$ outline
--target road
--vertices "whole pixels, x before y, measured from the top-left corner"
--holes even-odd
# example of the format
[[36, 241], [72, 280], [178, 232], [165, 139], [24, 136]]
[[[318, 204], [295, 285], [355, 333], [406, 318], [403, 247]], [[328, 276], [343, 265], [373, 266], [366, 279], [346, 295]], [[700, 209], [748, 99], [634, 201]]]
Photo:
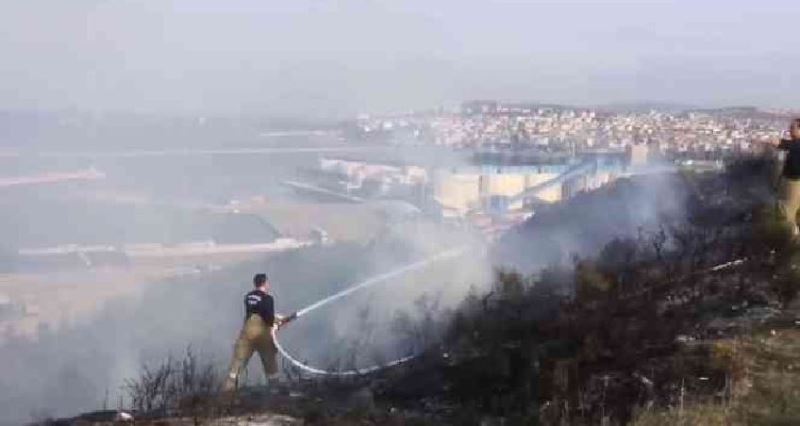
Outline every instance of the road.
[[349, 152], [364, 152], [385, 150], [394, 148], [393, 146], [383, 145], [361, 145], [357, 146], [341, 145], [342, 146], [267, 148], [236, 148], [214, 149], [183, 149], [149, 150], [99, 151], [45, 151], [28, 153], [16, 152], [6, 152], [2, 154], [3, 157], [16, 158], [27, 156], [36, 156], [46, 158], [129, 158], [144, 157], [189, 156], [232, 155], [268, 155], [322, 153]]
[[0, 178], [0, 188], [7, 187], [26, 185], [56, 183], [68, 181], [83, 180], [97, 180], [105, 178], [105, 174], [93, 169], [80, 171], [69, 173], [47, 173], [36, 175], [10, 177]]

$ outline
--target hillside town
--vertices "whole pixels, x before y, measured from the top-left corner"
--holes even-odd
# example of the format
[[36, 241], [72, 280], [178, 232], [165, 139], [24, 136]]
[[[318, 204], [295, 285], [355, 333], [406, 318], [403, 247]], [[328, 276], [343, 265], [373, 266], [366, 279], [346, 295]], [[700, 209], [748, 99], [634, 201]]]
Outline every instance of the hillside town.
[[403, 135], [397, 140], [408, 139], [460, 149], [513, 148], [534, 148], [545, 152], [594, 150], [603, 149], [615, 150], [638, 144], [645, 144], [667, 157], [680, 158], [691, 156], [708, 159], [721, 157], [728, 153], [755, 150], [754, 142], [778, 138], [781, 134], [792, 111], [764, 111], [748, 107], [711, 110], [673, 110], [651, 107], [615, 111], [609, 108], [585, 108], [562, 106], [535, 106], [507, 105], [493, 101], [464, 102], [460, 107], [449, 112], [382, 117], [360, 116], [356, 123], [363, 136], [382, 134]]
[[388, 161], [356, 155], [325, 155], [320, 158], [318, 168], [307, 175], [303, 190], [326, 195], [337, 194], [342, 200], [359, 202], [371, 199], [403, 200], [422, 211], [444, 219], [462, 221], [478, 227], [488, 235], [495, 235], [533, 215], [539, 207], [569, 199], [580, 193], [595, 190], [622, 177], [683, 169], [698, 171], [720, 170], [728, 159], [765, 151], [765, 142], [782, 137], [788, 111], [764, 111], [753, 108], [729, 108], [714, 110], [680, 110], [657, 106], [613, 110], [609, 108], [583, 108], [548, 105], [509, 105], [492, 101], [472, 101], [450, 111], [379, 116], [362, 115], [348, 124], [350, 143], [379, 143], [404, 149], [435, 149], [433, 157], [448, 153], [457, 154], [455, 161], [426, 164], [428, 154], [406, 155]]

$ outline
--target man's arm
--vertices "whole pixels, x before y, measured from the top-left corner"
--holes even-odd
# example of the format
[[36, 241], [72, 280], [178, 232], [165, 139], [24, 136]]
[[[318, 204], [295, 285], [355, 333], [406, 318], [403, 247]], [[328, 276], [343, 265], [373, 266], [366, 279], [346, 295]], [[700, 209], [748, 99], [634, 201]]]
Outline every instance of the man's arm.
[[773, 139], [761, 139], [753, 141], [755, 143], [762, 146], [766, 146], [770, 147], [774, 149], [783, 150], [789, 150], [789, 143], [793, 142], [790, 140], [779, 138], [775, 138]]
[[260, 303], [259, 313], [265, 321], [269, 324], [275, 324], [274, 300], [271, 295], [266, 295], [268, 296], [263, 297], [261, 304]]

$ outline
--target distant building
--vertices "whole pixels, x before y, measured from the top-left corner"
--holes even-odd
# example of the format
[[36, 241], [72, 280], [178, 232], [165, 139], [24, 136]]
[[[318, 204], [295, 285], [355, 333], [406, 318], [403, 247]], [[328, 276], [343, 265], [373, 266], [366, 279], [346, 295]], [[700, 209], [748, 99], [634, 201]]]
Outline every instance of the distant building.
[[638, 166], [643, 165], [648, 163], [649, 157], [649, 147], [645, 144], [632, 144], [627, 147], [626, 150], [628, 165], [631, 166]]
[[[442, 206], [444, 216], [463, 216], [469, 212], [483, 208], [498, 210], [517, 210], [524, 207], [524, 197], [518, 197], [527, 190], [538, 186], [556, 178], [561, 171], [556, 167], [509, 166], [505, 167], [477, 168], [458, 172], [438, 171], [434, 184], [434, 199]], [[559, 184], [548, 188], [544, 188], [535, 194], [536, 198], [547, 203], [561, 201], [561, 189]]]
[[436, 179], [434, 187], [434, 198], [442, 207], [442, 212], [445, 217], [452, 216], [463, 216], [470, 210], [479, 206], [481, 191], [481, 182], [479, 174], [453, 173], [441, 173]]

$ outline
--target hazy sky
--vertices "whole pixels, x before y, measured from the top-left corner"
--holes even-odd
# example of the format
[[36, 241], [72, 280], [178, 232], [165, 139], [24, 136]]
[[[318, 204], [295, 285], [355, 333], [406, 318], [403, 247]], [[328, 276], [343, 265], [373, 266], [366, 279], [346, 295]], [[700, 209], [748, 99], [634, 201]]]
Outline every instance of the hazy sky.
[[0, 0], [0, 108], [65, 108], [159, 112], [212, 112], [347, 115], [361, 111], [400, 110], [478, 98], [590, 104], [650, 100], [710, 105], [749, 104], [800, 108], [800, 0], [546, 1], [394, 0], [379, 1], [289, 0]]

